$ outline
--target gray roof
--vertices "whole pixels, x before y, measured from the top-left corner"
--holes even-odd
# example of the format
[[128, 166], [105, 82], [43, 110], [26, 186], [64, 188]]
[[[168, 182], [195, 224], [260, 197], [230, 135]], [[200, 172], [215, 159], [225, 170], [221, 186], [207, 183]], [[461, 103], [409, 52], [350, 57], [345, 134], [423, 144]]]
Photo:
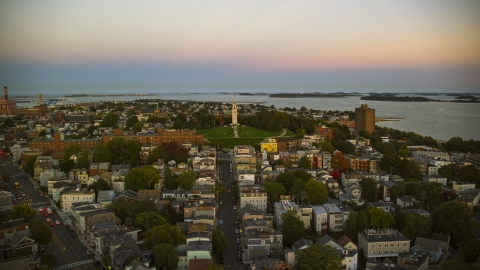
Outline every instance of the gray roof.
[[426, 238], [418, 237], [417, 236], [414, 247], [415, 246], [418, 246], [421, 250], [426, 251], [432, 251], [436, 252], [442, 247], [442, 243], [440, 241]]
[[210, 242], [208, 241], [192, 241], [188, 243], [188, 251], [196, 251], [200, 250], [205, 251], [209, 251], [210, 249]]
[[301, 238], [299, 239], [293, 243], [292, 248], [295, 250], [297, 250], [305, 246], [309, 246], [313, 244], [314, 243], [310, 240], [305, 238]]

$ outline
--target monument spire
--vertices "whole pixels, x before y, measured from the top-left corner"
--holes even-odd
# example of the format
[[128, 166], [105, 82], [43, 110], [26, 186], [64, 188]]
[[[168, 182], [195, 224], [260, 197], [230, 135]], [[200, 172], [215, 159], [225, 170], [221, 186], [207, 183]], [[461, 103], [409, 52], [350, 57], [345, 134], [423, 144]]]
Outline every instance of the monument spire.
[[237, 117], [238, 115], [236, 103], [235, 96], [234, 97], [232, 108], [232, 125], [237, 125]]

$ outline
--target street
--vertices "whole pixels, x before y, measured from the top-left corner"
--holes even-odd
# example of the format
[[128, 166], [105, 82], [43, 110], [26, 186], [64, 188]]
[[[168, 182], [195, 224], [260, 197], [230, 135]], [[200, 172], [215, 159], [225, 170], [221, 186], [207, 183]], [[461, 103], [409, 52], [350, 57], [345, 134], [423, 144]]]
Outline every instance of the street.
[[[44, 247], [46, 253], [53, 253], [57, 259], [57, 265], [52, 269], [94, 269], [94, 260], [88, 258], [87, 253], [81, 248], [84, 246], [80, 240], [71, 236], [68, 231], [63, 225], [64, 221], [57, 211], [54, 210], [52, 214], [48, 217], [54, 222], [58, 220], [61, 224], [49, 228], [53, 231], [52, 239], [50, 243]], [[4, 172], [8, 172], [12, 175], [8, 183], [11, 193], [14, 194], [16, 198], [22, 197], [22, 191], [31, 203], [31, 207], [36, 210], [37, 213], [32, 220], [41, 220], [45, 222], [46, 218], [37, 210], [40, 207], [48, 206], [46, 201], [40, 196], [39, 191], [36, 187], [36, 184], [32, 183], [27, 175], [22, 170], [18, 170], [6, 157], [0, 157], [0, 175]], [[15, 188], [15, 182], [19, 182], [21, 187]], [[19, 200], [17, 198], [17, 204], [23, 203], [25, 199]]]
[[[235, 221], [237, 221], [239, 216], [237, 210], [233, 210], [232, 197], [233, 197], [232, 193], [225, 192], [222, 197], [222, 205], [220, 205], [220, 210], [218, 215], [218, 219], [223, 221], [223, 230], [227, 243], [227, 249], [224, 254], [224, 269], [248, 269], [248, 265], [237, 259], [239, 243], [237, 243], [237, 238], [235, 232]], [[227, 153], [218, 152], [218, 158], [224, 162], [220, 166], [219, 164], [220, 177], [222, 184], [227, 190], [229, 189], [233, 192], [233, 190], [231, 186], [233, 181], [232, 173], [230, 165], [231, 155]], [[237, 206], [239, 205], [239, 201], [237, 201]]]

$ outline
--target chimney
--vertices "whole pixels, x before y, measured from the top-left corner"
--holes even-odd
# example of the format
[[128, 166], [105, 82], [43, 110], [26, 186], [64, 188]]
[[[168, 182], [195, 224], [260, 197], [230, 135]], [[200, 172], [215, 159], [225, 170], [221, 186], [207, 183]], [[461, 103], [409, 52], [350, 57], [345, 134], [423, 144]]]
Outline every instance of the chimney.
[[4, 99], [7, 100], [8, 100], [8, 87], [6, 86], [4, 86]]

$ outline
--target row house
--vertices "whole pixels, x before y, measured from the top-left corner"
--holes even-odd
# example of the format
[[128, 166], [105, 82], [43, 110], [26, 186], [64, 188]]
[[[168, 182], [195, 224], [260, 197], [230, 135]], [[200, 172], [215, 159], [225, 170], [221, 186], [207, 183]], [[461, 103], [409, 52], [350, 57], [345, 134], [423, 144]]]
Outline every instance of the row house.
[[28, 228], [28, 224], [20, 224], [16, 226], [0, 230], [0, 260], [6, 260], [18, 256], [32, 255], [33, 257], [37, 257], [38, 251], [38, 242], [31, 238], [31, 234]]
[[336, 252], [339, 256], [341, 260], [341, 269], [352, 270], [356, 270], [358, 266], [358, 252], [357, 247], [345, 234], [337, 240], [334, 239], [327, 234], [324, 234], [320, 239], [315, 242], [315, 244], [332, 247]]
[[464, 191], [470, 189], [474, 189], [476, 185], [472, 182], [465, 182], [451, 181], [450, 183], [449, 181], [449, 186], [454, 190], [456, 194], [459, 194]]
[[303, 140], [300, 138], [297, 139], [293, 138], [284, 139], [286, 138], [280, 138], [278, 139], [277, 140], [277, 144], [278, 150], [279, 152], [286, 151], [294, 151], [299, 149], [303, 146], [302, 145]]
[[87, 182], [89, 178], [88, 170], [85, 168], [81, 169], [74, 169], [70, 170], [69, 175], [70, 179], [76, 181], [77, 181], [81, 184], [87, 184]]
[[337, 232], [342, 232], [343, 230], [343, 214], [341, 210], [338, 205], [334, 204], [325, 204], [324, 206], [327, 212], [328, 220], [328, 226], [330, 231]]
[[447, 177], [445, 177], [441, 175], [437, 174], [438, 175], [432, 175], [424, 176], [422, 179], [423, 183], [437, 183], [443, 185], [441, 186], [446, 186], [447, 184]]
[[93, 177], [94, 176], [98, 175], [99, 177], [102, 173], [106, 172], [109, 172], [111, 164], [109, 163], [91, 163], [89, 169], [89, 176]]
[[326, 140], [330, 141], [334, 138], [334, 134], [331, 128], [324, 125], [314, 125], [314, 134], [318, 135]]
[[316, 231], [321, 234], [325, 234], [328, 233], [328, 215], [327, 211], [324, 206], [312, 206], [314, 224], [315, 228], [315, 232]]
[[286, 167], [293, 168], [298, 168], [299, 156], [298, 152], [294, 151], [286, 151], [284, 152], [279, 152], [281, 158], [284, 162]]
[[363, 179], [362, 174], [358, 173], [342, 173], [341, 178], [341, 182], [344, 187], [345, 187], [349, 186], [353, 184], [357, 184]]
[[263, 213], [266, 213], [267, 209], [267, 204], [268, 198], [266, 190], [264, 187], [250, 187], [246, 188], [240, 188], [240, 208], [242, 208], [250, 204], [254, 206], [258, 209]]

